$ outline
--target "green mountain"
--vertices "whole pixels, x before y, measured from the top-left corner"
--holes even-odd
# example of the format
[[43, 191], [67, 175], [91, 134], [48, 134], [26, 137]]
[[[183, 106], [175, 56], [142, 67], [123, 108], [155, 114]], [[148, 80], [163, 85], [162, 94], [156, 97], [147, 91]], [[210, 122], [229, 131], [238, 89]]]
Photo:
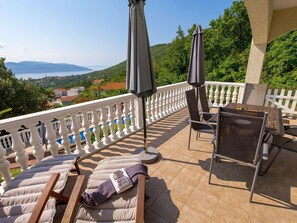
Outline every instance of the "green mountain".
[[[77, 86], [89, 86], [93, 80], [98, 79], [109, 79], [112, 81], [124, 81], [126, 74], [126, 60], [113, 66], [103, 70], [90, 72], [90, 73], [79, 75], [74, 75], [62, 77], [47, 77], [39, 79], [33, 79], [29, 80], [35, 84], [47, 88], [69, 88]], [[153, 61], [162, 61], [166, 56], [167, 51], [170, 45], [171, 44], [157, 44], [159, 45], [152, 46], [151, 49]]]

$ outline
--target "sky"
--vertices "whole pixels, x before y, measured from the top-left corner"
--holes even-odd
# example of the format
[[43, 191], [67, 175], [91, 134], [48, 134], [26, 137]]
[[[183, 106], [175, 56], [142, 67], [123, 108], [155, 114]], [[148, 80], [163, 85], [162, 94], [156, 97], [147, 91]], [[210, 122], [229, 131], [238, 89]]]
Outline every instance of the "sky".
[[[94, 66], [100, 66], [109, 67], [125, 60], [127, 56], [128, 18], [129, 11], [128, 4], [128, 0], [0, 0], [1, 29], [0, 32], [0, 57], [5, 57], [7, 62], [34, 61], [41, 61], [55, 63], [69, 63], [87, 67]], [[185, 32], [194, 24], [199, 24], [204, 28], [209, 27], [210, 21], [217, 18], [224, 13], [224, 9], [229, 8], [232, 4], [233, 0], [146, 0], [145, 9], [145, 13], [150, 43], [152, 45], [171, 42], [176, 36], [177, 27], [180, 25]]]

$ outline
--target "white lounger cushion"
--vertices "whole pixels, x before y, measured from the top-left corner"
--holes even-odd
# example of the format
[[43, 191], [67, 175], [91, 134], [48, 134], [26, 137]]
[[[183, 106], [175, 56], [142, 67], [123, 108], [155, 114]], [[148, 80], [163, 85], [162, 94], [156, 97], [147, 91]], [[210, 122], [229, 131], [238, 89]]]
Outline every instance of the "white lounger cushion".
[[[75, 222], [80, 223], [102, 222], [106, 223], [111, 222], [122, 222], [129, 223], [135, 222], [136, 215], [137, 197], [137, 188], [136, 186], [118, 195], [114, 195], [109, 199], [101, 205], [94, 208], [91, 208], [84, 205], [81, 205], [78, 212], [76, 217]], [[120, 156], [107, 158], [99, 162], [93, 173], [90, 177], [88, 181], [87, 188], [84, 192], [90, 193], [96, 190], [98, 186], [109, 178], [109, 174], [112, 173], [121, 168], [126, 168], [133, 165], [142, 163], [139, 155], [130, 155], [128, 156]]]
[[[45, 158], [34, 166], [18, 175], [11, 181], [3, 194], [0, 198], [0, 222], [7, 223], [13, 222], [16, 223], [27, 223], [39, 197], [50, 177], [52, 173], [61, 173], [61, 174], [54, 190], [58, 193], [62, 191], [65, 186], [69, 172], [71, 171], [78, 155], [75, 154], [51, 156]], [[53, 222], [53, 217], [56, 211], [55, 203], [56, 203], [54, 198], [50, 198], [44, 210], [39, 222]]]

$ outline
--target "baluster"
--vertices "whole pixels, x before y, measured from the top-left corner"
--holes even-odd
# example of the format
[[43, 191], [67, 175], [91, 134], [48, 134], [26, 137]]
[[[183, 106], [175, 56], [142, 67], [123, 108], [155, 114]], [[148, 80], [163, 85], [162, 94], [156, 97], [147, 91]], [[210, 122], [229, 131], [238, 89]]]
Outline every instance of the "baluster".
[[81, 143], [81, 139], [79, 130], [80, 130], [78, 123], [78, 121], [77, 119], [81, 116], [77, 116], [76, 114], [71, 114], [72, 122], [71, 130], [72, 130], [73, 135], [73, 139], [75, 143], [76, 147], [74, 153], [81, 155], [85, 154], [85, 152], [82, 148]]
[[162, 104], [161, 109], [162, 109], [161, 113], [162, 117], [165, 117], [166, 115], [166, 91], [164, 91], [161, 93], [162, 97], [161, 96], [162, 100], [161, 98], [162, 103], [161, 106]]
[[158, 108], [159, 110], [158, 106], [159, 100], [158, 101], [159, 96], [158, 98], [158, 93], [157, 93], [153, 96], [155, 97], [154, 104], [154, 108], [155, 112], [154, 119], [155, 121], [158, 120]]
[[233, 102], [231, 103], [236, 103], [237, 101], [237, 96], [238, 86], [234, 86], [232, 97], [231, 101]]
[[92, 112], [93, 112], [92, 122], [93, 124], [93, 131], [95, 138], [95, 140], [93, 144], [96, 149], [99, 149], [103, 144], [103, 143], [100, 138], [100, 133], [99, 122], [99, 118], [98, 113], [96, 108], [93, 108]]
[[2, 176], [3, 180], [4, 181], [0, 184], [5, 188], [7, 185], [12, 179], [10, 172], [9, 165], [10, 167], [10, 162], [7, 160], [6, 151], [2, 146], [1, 142], [0, 145], [0, 173]]
[[29, 158], [27, 153], [26, 152], [25, 148], [25, 144], [21, 139], [20, 135], [18, 131], [18, 128], [14, 128], [8, 131], [12, 132], [11, 133], [12, 141], [12, 150], [15, 151], [16, 155], [15, 159], [20, 165], [22, 170], [27, 170], [28, 166], [28, 160]]
[[148, 97], [147, 100], [147, 117], [148, 123], [151, 123], [152, 122], [151, 107], [151, 98], [153, 97]]
[[215, 85], [216, 89], [214, 93], [214, 106], [218, 106], [219, 105], [218, 102], [219, 89], [219, 85]]
[[156, 108], [155, 110], [156, 103], [155, 105], [156, 96], [154, 95], [152, 96], [151, 97], [151, 105], [152, 109], [151, 114], [151, 119], [153, 123], [156, 119], [155, 117], [156, 115]]
[[161, 93], [157, 94], [159, 93], [156, 94], [158, 99], [157, 108], [157, 112], [158, 110], [157, 115], [158, 119], [162, 118], [162, 95], [161, 97], [162, 94]]
[[53, 126], [50, 120], [44, 120], [45, 125], [46, 129], [46, 134], [45, 136], [48, 141], [48, 148], [50, 151], [52, 155], [58, 155], [58, 150], [59, 146], [57, 142], [56, 141], [56, 133], [54, 131]]
[[209, 101], [211, 104], [212, 105], [213, 105], [213, 101], [212, 103], [213, 99], [213, 85], [210, 85], [209, 96]]
[[220, 95], [219, 100], [220, 98], [219, 106], [223, 106], [224, 105], [225, 91], [225, 85], [221, 85], [222, 87], [221, 88]]
[[168, 114], [171, 114], [173, 110], [172, 109], [173, 105], [172, 100], [172, 90], [171, 88], [168, 92], [168, 112], [169, 110]]
[[124, 114], [124, 125], [125, 123], [124, 133], [127, 134], [131, 132], [129, 127], [128, 118], [128, 111], [129, 113], [128, 108], [128, 106], [126, 100], [124, 103], [124, 112], [123, 110]]
[[175, 112], [177, 109], [177, 90], [175, 87], [173, 90], [173, 111]]
[[117, 139], [117, 135], [115, 134], [114, 125], [114, 116], [112, 106], [108, 106], [107, 109], [108, 107], [108, 117], [109, 121], [110, 135], [111, 140], [113, 141]]
[[179, 88], [176, 88], [176, 109], [177, 111], [180, 107], [179, 100], [180, 95]]
[[[131, 110], [130, 115], [131, 124], [130, 128], [133, 132], [134, 131], [137, 129], [135, 123], [135, 104], [134, 106], [135, 101], [134, 99], [130, 99], [130, 112]], [[149, 110], [149, 116], [150, 114], [150, 102], [148, 106]], [[148, 101], [150, 101], [150, 98], [148, 98]]]
[[[121, 103], [118, 103], [117, 106], [116, 114], [118, 122], [117, 123], [118, 129], [117, 134], [119, 138], [121, 138], [125, 135], [124, 134], [122, 126], [122, 114], [121, 107]], [[135, 121], [135, 116], [134, 119]]]
[[82, 112], [82, 116], [83, 118], [82, 122], [82, 126], [84, 129], [84, 136], [86, 141], [86, 145], [84, 146], [84, 150], [88, 153], [92, 152], [95, 149], [91, 141], [91, 135], [90, 126], [88, 118], [88, 116], [87, 112]]
[[70, 146], [70, 141], [68, 135], [69, 130], [68, 130], [66, 121], [63, 117], [59, 117], [60, 123], [60, 128], [59, 133], [61, 136], [62, 142], [61, 142], [66, 154], [70, 154], [71, 153]]
[[178, 109], [181, 109], [182, 108], [181, 101], [181, 93], [182, 93], [180, 88], [179, 87], [177, 88], [178, 94]]
[[39, 161], [40, 161], [44, 158], [44, 154], [45, 150], [43, 148], [41, 143], [41, 139], [39, 135], [38, 130], [35, 126], [35, 124], [31, 123], [27, 125], [28, 126], [30, 130], [31, 134], [30, 135], [30, 143], [32, 146], [33, 154], [35, 158]]
[[168, 89], [165, 93], [165, 114], [168, 115], [169, 113], [169, 91]]
[[226, 96], [226, 102], [223, 104], [225, 105], [229, 103], [231, 96], [231, 87], [233, 86], [227, 86], [228, 88]]
[[101, 114], [102, 126], [103, 134], [103, 138], [102, 140], [105, 145], [109, 143], [110, 141], [111, 143], [111, 140], [109, 136], [108, 135], [107, 117], [106, 111], [106, 107], [103, 107], [101, 110]]

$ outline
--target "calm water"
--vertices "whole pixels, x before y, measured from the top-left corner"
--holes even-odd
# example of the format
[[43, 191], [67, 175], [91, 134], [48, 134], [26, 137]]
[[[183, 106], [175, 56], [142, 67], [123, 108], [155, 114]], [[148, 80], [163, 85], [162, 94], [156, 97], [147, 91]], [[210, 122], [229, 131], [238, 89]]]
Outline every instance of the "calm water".
[[28, 73], [16, 74], [14, 75], [18, 78], [29, 79], [27, 78], [37, 79], [46, 77], [57, 76], [64, 76], [79, 75], [89, 73], [94, 71], [98, 71], [106, 68], [101, 66], [96, 67], [94, 66], [89, 68], [93, 70], [87, 71], [81, 71], [63, 72], [59, 72], [41, 73]]

